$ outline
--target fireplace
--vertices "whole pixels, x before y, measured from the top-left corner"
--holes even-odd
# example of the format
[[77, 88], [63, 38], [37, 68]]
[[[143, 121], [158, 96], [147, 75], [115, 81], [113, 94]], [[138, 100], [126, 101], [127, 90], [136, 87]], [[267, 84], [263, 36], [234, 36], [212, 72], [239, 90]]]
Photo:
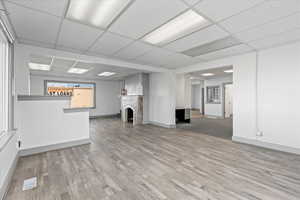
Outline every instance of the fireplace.
[[133, 123], [133, 111], [134, 113], [133, 109], [128, 107], [128, 109], [127, 107], [125, 111], [126, 115], [127, 121], [129, 123]]
[[143, 122], [143, 96], [137, 95], [129, 95], [125, 96], [122, 96], [121, 100], [122, 120], [124, 122], [128, 123], [132, 123], [133, 125], [142, 124]]

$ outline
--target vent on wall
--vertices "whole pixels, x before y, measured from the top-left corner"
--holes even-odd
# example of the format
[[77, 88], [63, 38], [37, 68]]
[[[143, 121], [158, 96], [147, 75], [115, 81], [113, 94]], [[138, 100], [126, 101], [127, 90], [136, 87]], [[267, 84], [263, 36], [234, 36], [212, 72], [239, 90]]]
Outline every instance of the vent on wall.
[[212, 42], [199, 46], [193, 48], [182, 52], [184, 54], [188, 56], [194, 57], [202, 55], [216, 51], [223, 49], [224, 49], [238, 45], [242, 44], [241, 43], [240, 41], [230, 36], [231, 37], [228, 37], [218, 40]]

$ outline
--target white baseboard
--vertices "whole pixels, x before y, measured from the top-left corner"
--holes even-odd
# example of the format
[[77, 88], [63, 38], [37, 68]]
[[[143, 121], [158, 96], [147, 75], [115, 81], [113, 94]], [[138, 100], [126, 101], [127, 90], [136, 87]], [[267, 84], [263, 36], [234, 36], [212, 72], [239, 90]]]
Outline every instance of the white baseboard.
[[298, 148], [290, 147], [282, 145], [265, 142], [257, 140], [245, 138], [233, 136], [232, 139], [232, 141], [242, 143], [248, 144], [265, 148], [279, 151], [296, 154], [300, 155], [300, 149]]
[[166, 124], [158, 122], [150, 121], [146, 123], [143, 124], [152, 124], [153, 125], [162, 127], [167, 128], [176, 128], [176, 125]]
[[204, 115], [205, 118], [214, 119], [223, 119], [225, 118], [221, 116], [211, 115]]
[[19, 151], [19, 155], [22, 156], [28, 156], [30, 155], [42, 153], [55, 150], [63, 149], [86, 144], [90, 144], [91, 143], [90, 139], [81, 139], [83, 140], [79, 140], [68, 142], [62, 143], [50, 145], [38, 147], [27, 149], [23, 149]]
[[14, 173], [16, 169], [19, 158], [19, 154], [17, 154], [12, 164], [12, 165], [9, 170], [8, 173], [4, 179], [3, 184], [3, 185], [0, 189], [0, 200], [3, 200], [5, 197], [7, 193], [13, 177]]
[[101, 115], [97, 115], [89, 116], [89, 119], [103, 118], [108, 117], [120, 117], [121, 116], [120, 113], [115, 113], [117, 114], [111, 114]]

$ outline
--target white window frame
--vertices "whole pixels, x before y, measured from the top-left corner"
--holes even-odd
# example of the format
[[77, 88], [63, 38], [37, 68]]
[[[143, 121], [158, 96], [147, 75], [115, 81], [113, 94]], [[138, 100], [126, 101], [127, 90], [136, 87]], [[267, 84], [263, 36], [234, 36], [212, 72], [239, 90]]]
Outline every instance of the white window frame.
[[0, 83], [0, 142], [5, 137], [9, 130], [9, 78], [9, 44], [5, 36], [1, 30], [0, 33]]
[[221, 88], [218, 84], [218, 86], [207, 86], [207, 95], [206, 93], [207, 99], [207, 104], [221, 104]]

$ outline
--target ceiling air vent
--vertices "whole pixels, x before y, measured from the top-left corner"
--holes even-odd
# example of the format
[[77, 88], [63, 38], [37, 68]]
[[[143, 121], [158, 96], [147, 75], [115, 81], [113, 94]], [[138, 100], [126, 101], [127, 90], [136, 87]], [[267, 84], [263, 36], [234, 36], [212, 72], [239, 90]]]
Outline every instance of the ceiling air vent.
[[231, 37], [228, 37], [218, 40], [190, 49], [182, 52], [184, 54], [188, 56], [194, 57], [202, 55], [213, 52], [231, 47], [238, 45], [242, 44], [241, 43], [240, 41], [230, 36]]

